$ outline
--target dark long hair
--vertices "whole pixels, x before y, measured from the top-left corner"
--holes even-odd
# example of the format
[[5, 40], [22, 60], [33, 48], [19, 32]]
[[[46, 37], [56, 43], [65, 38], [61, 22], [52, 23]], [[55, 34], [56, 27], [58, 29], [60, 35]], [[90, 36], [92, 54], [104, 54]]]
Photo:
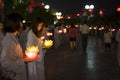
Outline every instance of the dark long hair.
[[[32, 29], [34, 33], [37, 37], [40, 37], [42, 33], [43, 28], [45, 24], [45, 21], [43, 19], [39, 18], [37, 18], [37, 20], [36, 18], [31, 26]], [[40, 23], [43, 23], [41, 30], [38, 30], [37, 28]]]
[[12, 14], [8, 14], [5, 19], [4, 24], [3, 30], [5, 33], [8, 32], [13, 32], [21, 30], [20, 22], [22, 22], [23, 18], [22, 16], [16, 13], [10, 13]]

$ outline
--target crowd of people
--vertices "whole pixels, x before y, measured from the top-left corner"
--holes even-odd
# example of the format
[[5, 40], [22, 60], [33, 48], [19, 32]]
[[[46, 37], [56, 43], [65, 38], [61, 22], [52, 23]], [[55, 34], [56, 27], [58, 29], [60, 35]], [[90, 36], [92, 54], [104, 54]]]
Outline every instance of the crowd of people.
[[[22, 16], [16, 13], [12, 13], [8, 15], [7, 15], [4, 22], [0, 24], [0, 65], [2, 72], [2, 76], [8, 78], [16, 80], [45, 80], [44, 61], [44, 57], [46, 52], [46, 48], [45, 50], [43, 44], [45, 40], [46, 39], [50, 39], [54, 41], [54, 48], [59, 48], [61, 44], [65, 44], [65, 42], [69, 42], [69, 45], [72, 50], [76, 48], [77, 46], [77, 37], [81, 37], [81, 41], [80, 39], [82, 50], [84, 51], [88, 50], [87, 49], [88, 40], [89, 36], [94, 35], [92, 34], [96, 35], [96, 33], [94, 29], [93, 32], [90, 28], [92, 27], [88, 25], [87, 24], [85, 20], [83, 24], [75, 24], [73, 23], [65, 25], [62, 22], [61, 24], [59, 23], [51, 26], [47, 26], [45, 22], [42, 18], [37, 18], [32, 22], [28, 22], [24, 25], [22, 22], [23, 18]], [[105, 52], [110, 52], [111, 50], [111, 45], [113, 37], [115, 38], [118, 43], [119, 43], [118, 50], [118, 57], [119, 67], [120, 65], [120, 50], [119, 52], [120, 46], [120, 31], [117, 31], [116, 35], [114, 36], [111, 30], [112, 29], [106, 28], [108, 29], [105, 29], [102, 35], [103, 43], [104, 41]], [[36, 60], [26, 60], [25, 57], [26, 47], [33, 46], [38, 46], [40, 56], [41, 57]], [[101, 34], [100, 30], [98, 33], [97, 31], [97, 35], [99, 35]], [[99, 36], [98, 36], [99, 38], [101, 37]]]

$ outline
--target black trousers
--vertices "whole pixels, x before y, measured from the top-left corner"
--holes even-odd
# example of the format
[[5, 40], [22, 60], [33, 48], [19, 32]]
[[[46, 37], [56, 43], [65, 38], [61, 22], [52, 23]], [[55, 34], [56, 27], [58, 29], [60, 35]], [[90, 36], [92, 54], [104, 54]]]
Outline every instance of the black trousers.
[[82, 47], [83, 50], [86, 50], [88, 42], [88, 34], [81, 34]]

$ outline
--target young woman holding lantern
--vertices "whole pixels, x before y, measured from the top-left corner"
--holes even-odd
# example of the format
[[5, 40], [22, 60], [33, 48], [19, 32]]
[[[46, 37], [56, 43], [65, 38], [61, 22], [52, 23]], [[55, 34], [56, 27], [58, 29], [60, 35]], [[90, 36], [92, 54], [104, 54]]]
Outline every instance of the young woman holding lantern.
[[44, 20], [40, 19], [42, 18], [38, 18], [32, 23], [31, 28], [32, 29], [28, 32], [27, 41], [27, 47], [32, 46], [38, 46], [39, 52], [38, 53], [40, 56], [40, 58], [34, 61], [30, 62], [28, 62], [28, 80], [45, 80], [44, 65], [44, 54], [42, 48], [42, 43], [43, 45], [42, 39], [43, 41], [44, 37], [42, 37], [42, 33], [43, 29], [45, 23]]

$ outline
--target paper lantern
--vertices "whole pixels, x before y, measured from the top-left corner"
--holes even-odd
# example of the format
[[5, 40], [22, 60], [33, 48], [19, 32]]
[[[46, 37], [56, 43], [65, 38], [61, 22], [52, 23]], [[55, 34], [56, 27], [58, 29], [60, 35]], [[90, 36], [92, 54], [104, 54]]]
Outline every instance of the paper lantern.
[[52, 47], [53, 43], [53, 41], [51, 40], [45, 40], [44, 45], [45, 48], [49, 48]]
[[59, 33], [62, 33], [62, 30], [58, 30]]
[[29, 46], [28, 48], [27, 46], [25, 53], [27, 58], [32, 59], [33, 59], [37, 58], [39, 51], [38, 46]]
[[67, 29], [63, 29], [63, 33], [66, 33], [67, 31]]

